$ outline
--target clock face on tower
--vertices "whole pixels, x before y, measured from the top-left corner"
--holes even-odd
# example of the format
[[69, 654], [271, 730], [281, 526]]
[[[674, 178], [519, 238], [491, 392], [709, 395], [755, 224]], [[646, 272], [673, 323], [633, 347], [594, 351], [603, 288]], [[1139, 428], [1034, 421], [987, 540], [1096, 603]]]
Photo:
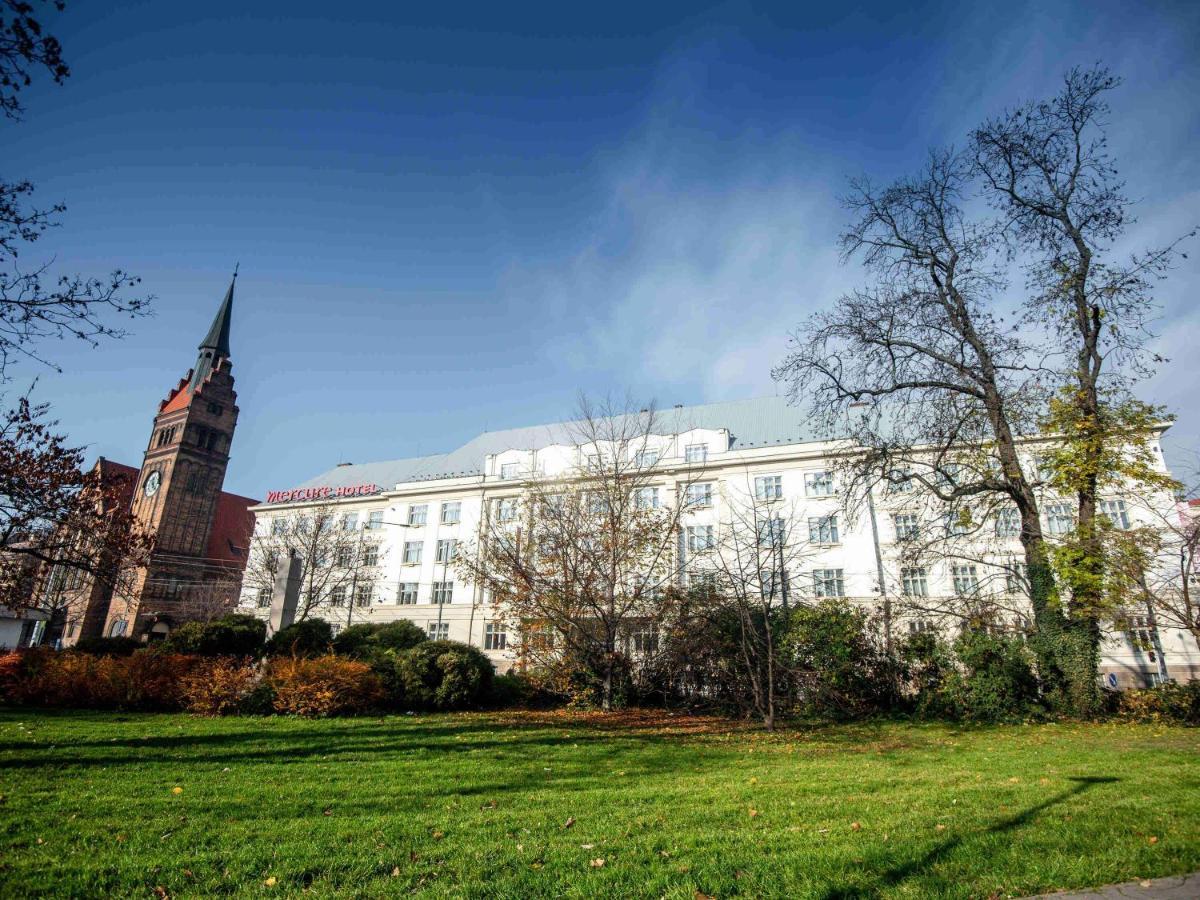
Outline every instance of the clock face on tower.
[[161, 481], [161, 477], [160, 472], [156, 470], [149, 473], [144, 482], [143, 490], [145, 497], [152, 497], [159, 489]]

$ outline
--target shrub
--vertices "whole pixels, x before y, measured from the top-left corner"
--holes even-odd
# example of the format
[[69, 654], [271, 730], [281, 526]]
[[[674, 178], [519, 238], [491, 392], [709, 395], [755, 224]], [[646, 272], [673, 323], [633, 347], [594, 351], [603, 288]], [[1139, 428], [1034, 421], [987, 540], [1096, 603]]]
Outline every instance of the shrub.
[[207, 660], [182, 678], [181, 695], [184, 708], [199, 715], [214, 716], [246, 711], [250, 697], [259, 684], [260, 676], [258, 669], [243, 658], [225, 657]]
[[273, 707], [277, 712], [312, 717], [352, 714], [374, 708], [383, 700], [384, 694], [380, 679], [367, 664], [329, 654], [314, 658], [277, 658], [269, 663], [265, 680], [274, 692]]
[[894, 665], [876, 645], [867, 630], [866, 614], [842, 601], [826, 600], [814, 606], [797, 608], [792, 612], [783, 637], [783, 653], [785, 662], [793, 671], [799, 705], [807, 714], [842, 719], [855, 717], [890, 707], [895, 700], [896, 673]]
[[496, 708], [508, 708], [525, 707], [544, 704], [547, 698], [527, 675], [514, 673], [494, 676], [489, 704]]
[[80, 653], [109, 656], [128, 656], [145, 646], [140, 641], [131, 637], [121, 636], [123, 637], [96, 637], [80, 639], [71, 649]]
[[331, 625], [323, 619], [307, 619], [294, 623], [280, 630], [266, 644], [265, 651], [268, 656], [318, 656], [328, 653], [333, 638]]
[[1117, 713], [1124, 721], [1158, 724], [1200, 725], [1200, 680], [1182, 683], [1165, 683], [1149, 689], [1126, 690], [1119, 695]]
[[415, 707], [440, 710], [475, 708], [487, 702], [492, 690], [494, 671], [491, 663], [479, 649], [454, 641], [439, 640], [423, 642], [396, 657], [396, 670], [404, 690], [406, 702]]
[[1038, 701], [1037, 683], [1028, 650], [1019, 636], [989, 634], [981, 630], [972, 629], [963, 633], [954, 644], [954, 651], [961, 668], [946, 679], [945, 689], [948, 709], [960, 717], [980, 721], [997, 721], [1024, 717], [1033, 711]]
[[172, 652], [195, 654], [206, 656], [261, 656], [265, 640], [266, 622], [251, 615], [232, 613], [206, 623], [192, 622], [183, 624], [172, 633], [166, 644]]
[[390, 651], [396, 653], [409, 649], [427, 640], [426, 632], [410, 621], [404, 619], [388, 623], [366, 623], [350, 626], [339, 633], [332, 643], [334, 652], [346, 656], [359, 659], [369, 659], [383, 652]]
[[13, 702], [51, 706], [102, 709], [175, 710], [182, 706], [182, 679], [197, 665], [197, 658], [193, 657], [142, 651], [127, 657], [99, 656], [83, 653], [55, 653], [48, 650], [26, 653], [19, 679], [8, 691]]

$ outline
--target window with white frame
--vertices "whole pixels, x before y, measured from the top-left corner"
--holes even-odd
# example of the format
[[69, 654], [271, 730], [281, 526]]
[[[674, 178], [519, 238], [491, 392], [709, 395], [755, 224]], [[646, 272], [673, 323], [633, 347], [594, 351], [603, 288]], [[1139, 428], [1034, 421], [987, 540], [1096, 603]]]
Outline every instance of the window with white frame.
[[457, 539], [438, 539], [436, 547], [436, 562], [446, 564], [454, 561], [457, 553]]
[[298, 518], [295, 523], [295, 532], [300, 535], [307, 535], [310, 531], [312, 523], [310, 517], [305, 515]]
[[428, 623], [427, 630], [428, 636], [430, 640], [447, 640], [449, 636], [449, 623], [444, 621], [440, 622], [432, 621]]
[[368, 544], [363, 547], [363, 552], [362, 561], [364, 566], [372, 567], [378, 565], [379, 559], [379, 549], [378, 545], [372, 544]]
[[824, 569], [816, 569], [812, 571], [814, 596], [818, 598], [839, 598], [845, 596], [844, 579], [844, 570], [839, 568], [828, 568]]
[[690, 463], [702, 463], [706, 462], [707, 456], [707, 444], [701, 443], [699, 444], [693, 444], [685, 446], [685, 462]]
[[276, 537], [286, 535], [288, 530], [288, 523], [287, 518], [279, 517], [271, 520], [271, 527], [270, 531], [271, 535]]
[[961, 536], [970, 533], [973, 528], [973, 522], [970, 510], [965, 507], [957, 509], [951, 509], [943, 515], [943, 527], [946, 534], [952, 536]]
[[409, 541], [404, 544], [403, 564], [408, 565], [413, 565], [420, 564], [422, 560], [423, 546], [423, 541]]
[[501, 465], [500, 475], [501, 479], [508, 480], [519, 478], [521, 473], [521, 468], [520, 463], [506, 463]]
[[376, 510], [369, 513], [367, 522], [365, 527], [369, 530], [378, 530], [382, 528], [383, 524], [383, 518], [384, 512], [381, 510]]
[[903, 596], [916, 597], [927, 597], [929, 592], [928, 587], [927, 570], [923, 567], [902, 567], [901, 572], [901, 588]]
[[1049, 482], [1053, 475], [1053, 461], [1051, 456], [1047, 454], [1035, 454], [1032, 458], [1033, 467], [1037, 478], [1040, 482]]
[[507, 633], [503, 624], [496, 622], [486, 622], [484, 629], [484, 650], [498, 651], [505, 650], [507, 646]]
[[517, 517], [518, 506], [518, 502], [517, 498], [502, 498], [496, 502], [496, 516], [498, 522], [506, 522], [515, 521]]
[[339, 568], [350, 568], [353, 563], [353, 548], [349, 546], [341, 546], [337, 548], [335, 559], [335, 565]]
[[635, 653], [653, 653], [659, 650], [659, 634], [657, 625], [653, 623], [638, 623], [631, 631], [631, 638], [632, 648]]
[[712, 507], [712, 482], [702, 482], [688, 485], [686, 492], [686, 498], [688, 506], [692, 508]]
[[1046, 517], [1047, 533], [1058, 536], [1068, 534], [1074, 527], [1074, 512], [1070, 503], [1062, 502], [1054, 502], [1046, 505]]
[[659, 491], [657, 487], [643, 487], [636, 489], [634, 496], [635, 508], [641, 510], [657, 509], [659, 505]]
[[428, 504], [413, 504], [408, 507], [407, 525], [412, 526], [423, 526], [427, 524], [427, 520]]
[[786, 536], [786, 528], [784, 520], [780, 517], [758, 520], [756, 527], [758, 543], [760, 547], [778, 547], [784, 544]]
[[345, 605], [346, 599], [346, 588], [343, 586], [337, 586], [331, 590], [329, 598], [329, 605], [332, 607], [341, 607]]
[[655, 466], [659, 459], [659, 452], [656, 450], [643, 450], [636, 453], [635, 458], [635, 465], [641, 468], [649, 468]]
[[689, 573], [687, 577], [689, 586], [695, 588], [703, 590], [715, 590], [717, 585], [716, 573], [712, 571], [694, 571]]
[[789, 585], [788, 574], [785, 569], [773, 568], [766, 568], [759, 571], [759, 581], [763, 595], [767, 597], [781, 597]]
[[957, 596], [969, 596], [978, 592], [979, 584], [976, 564], [953, 564], [952, 569], [953, 590]]
[[910, 619], [908, 622], [908, 634], [913, 635], [928, 633], [933, 633], [935, 629], [933, 623], [927, 619]]
[[374, 596], [374, 585], [366, 584], [357, 586], [355, 592], [355, 605], [359, 607], [365, 607], [372, 604]]
[[781, 499], [783, 495], [782, 488], [782, 477], [778, 475], [768, 475], [764, 476], [756, 476], [754, 480], [756, 501], [768, 501]]
[[434, 581], [431, 602], [435, 604], [449, 604], [453, 602], [453, 581]]
[[348, 512], [343, 515], [341, 519], [341, 531], [353, 531], [357, 529], [358, 523], [358, 512]]
[[268, 608], [271, 604], [272, 592], [272, 588], [263, 587], [258, 590], [257, 595], [257, 601], [256, 605], [260, 608]]
[[1010, 595], [1022, 595], [1027, 593], [1027, 567], [1025, 563], [1014, 561], [1010, 561], [1004, 566], [1006, 593]]
[[1124, 631], [1131, 646], [1136, 650], [1151, 650], [1155, 647], [1156, 626], [1148, 615], [1132, 615], [1123, 617], [1119, 624], [1120, 630]]
[[553, 650], [557, 643], [555, 630], [545, 622], [527, 622], [522, 626], [521, 635], [523, 644], [525, 648], [535, 652]]
[[1002, 538], [1012, 538], [1019, 537], [1021, 530], [1020, 513], [1015, 507], [1002, 507], [996, 510], [995, 519], [995, 528], [996, 536]]
[[713, 525], [698, 525], [686, 527], [687, 550], [692, 553], [712, 550], [715, 545]]
[[920, 527], [918, 514], [912, 513], [898, 513], [893, 515], [893, 522], [897, 541], [903, 542], [917, 540], [920, 535]]
[[461, 502], [456, 501], [444, 502], [441, 504], [440, 517], [441, 524], [456, 524], [460, 522], [461, 512]]
[[832, 496], [834, 492], [833, 476], [831, 472], [824, 471], [806, 473], [804, 477], [806, 495], [812, 497]]
[[913, 491], [915, 483], [912, 477], [911, 471], [904, 469], [899, 469], [888, 472], [888, 481], [887, 488], [888, 492], [893, 494], [910, 493]]
[[397, 601], [398, 605], [415, 605], [418, 601], [419, 586], [418, 582], [400, 582], [398, 586]]
[[1130, 529], [1130, 521], [1125, 501], [1121, 499], [1101, 500], [1100, 511], [1117, 529], [1126, 530]]
[[808, 518], [810, 542], [822, 544], [837, 544], [840, 540], [837, 515]]

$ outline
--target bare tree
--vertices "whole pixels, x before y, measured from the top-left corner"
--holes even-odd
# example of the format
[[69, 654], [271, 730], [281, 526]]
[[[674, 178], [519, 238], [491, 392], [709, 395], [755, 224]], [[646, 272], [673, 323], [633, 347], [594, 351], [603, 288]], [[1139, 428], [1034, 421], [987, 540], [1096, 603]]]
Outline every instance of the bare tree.
[[377, 531], [359, 522], [357, 512], [347, 512], [330, 503], [309, 510], [260, 518], [267, 530], [255, 536], [251, 546], [243, 581], [260, 606], [269, 598], [277, 576], [293, 553], [301, 560], [301, 589], [296, 621], [304, 620], [319, 610], [331, 618], [353, 624], [357, 611], [370, 606], [380, 582], [380, 567], [383, 551]]
[[563, 439], [568, 460], [560, 472], [525, 472], [518, 493], [493, 500], [486, 510], [479, 540], [458, 553], [457, 568], [489, 593], [497, 614], [516, 625], [518, 653], [536, 665], [553, 666], [565, 657], [590, 669], [597, 677], [602, 707], [613, 708], [619, 675], [633, 657], [658, 652], [660, 627], [670, 618], [678, 593], [668, 589], [677, 581], [677, 542], [680, 524], [688, 506], [687, 487], [695, 479], [695, 470], [668, 471], [660, 459], [675, 430], [652, 407], [639, 410], [632, 404], [594, 403], [582, 398], [578, 419], [570, 424]]

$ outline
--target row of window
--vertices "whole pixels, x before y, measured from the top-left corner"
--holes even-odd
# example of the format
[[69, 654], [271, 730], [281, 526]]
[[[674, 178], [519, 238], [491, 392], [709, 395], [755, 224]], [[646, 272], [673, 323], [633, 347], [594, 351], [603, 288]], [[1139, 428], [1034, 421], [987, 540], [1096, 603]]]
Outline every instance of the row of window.
[[[458, 552], [458, 539], [440, 539], [436, 541], [435, 554], [435, 562], [445, 564], [453, 562]], [[424, 541], [406, 541], [404, 545], [402, 560], [404, 565], [417, 565], [422, 562]]]
[[[1075, 527], [1074, 507], [1068, 502], [1056, 502], [1044, 505], [1047, 534], [1055, 536], [1065, 535]], [[1021, 526], [1018, 509], [1007, 507], [995, 511], [995, 535], [1001, 538], [1014, 538], [1020, 536]], [[897, 541], [911, 541], [919, 538], [921, 531], [920, 517], [914, 513], [895, 513], [892, 518]], [[1100, 512], [1116, 528], [1127, 530], [1132, 527], [1125, 501], [1120, 499], [1101, 500]], [[952, 514], [946, 514], [944, 523], [947, 534], [966, 534], [970, 529], [970, 522]]]

